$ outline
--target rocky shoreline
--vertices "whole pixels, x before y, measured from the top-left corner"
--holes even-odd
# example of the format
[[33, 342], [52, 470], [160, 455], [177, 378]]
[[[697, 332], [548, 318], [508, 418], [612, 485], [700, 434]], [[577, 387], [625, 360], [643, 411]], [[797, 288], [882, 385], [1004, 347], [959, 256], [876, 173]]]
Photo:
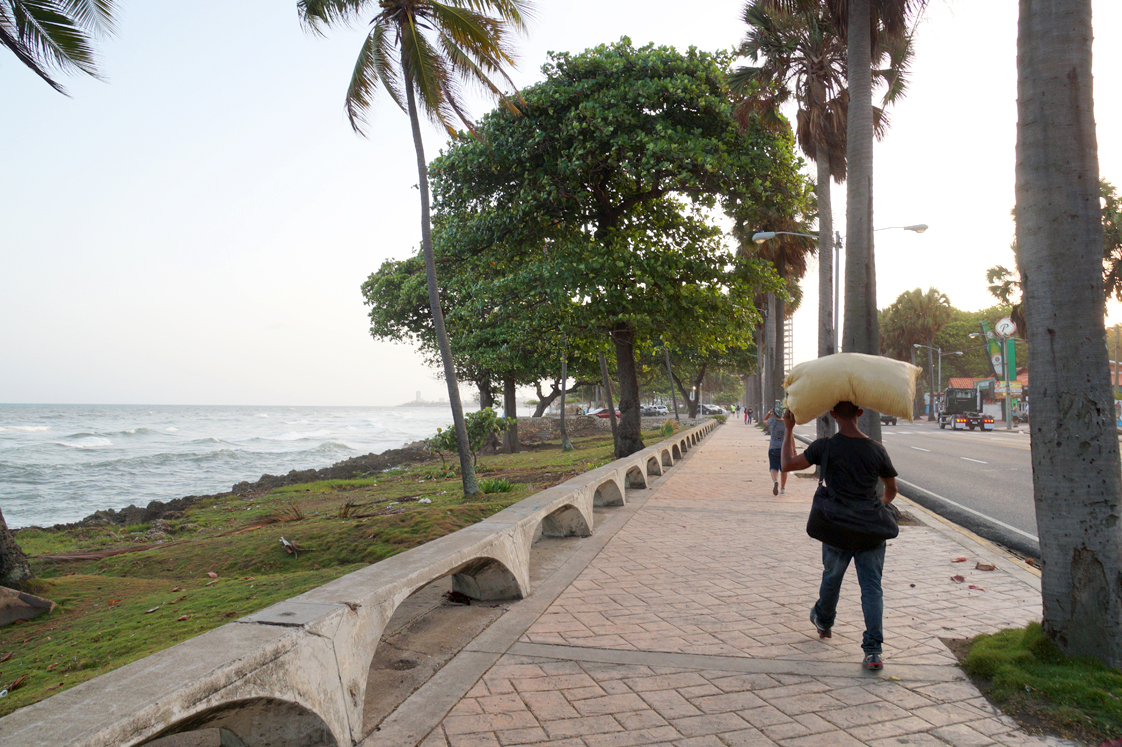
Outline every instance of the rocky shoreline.
[[[143, 508], [132, 505], [119, 510], [111, 509], [100, 510], [76, 522], [52, 525], [49, 529], [54, 531], [86, 527], [123, 526], [181, 519], [183, 512], [201, 500], [226, 495], [254, 496], [282, 486], [334, 479], [351, 479], [385, 471], [398, 466], [435, 459], [422, 442], [418, 441], [397, 449], [391, 449], [378, 454], [371, 453], [351, 458], [320, 469], [293, 470], [281, 476], [265, 474], [255, 482], [243, 481], [236, 484], [229, 491], [207, 495], [194, 495], [163, 502], [156, 499]], [[32, 526], [13, 530], [13, 534], [30, 529], [44, 529]]]

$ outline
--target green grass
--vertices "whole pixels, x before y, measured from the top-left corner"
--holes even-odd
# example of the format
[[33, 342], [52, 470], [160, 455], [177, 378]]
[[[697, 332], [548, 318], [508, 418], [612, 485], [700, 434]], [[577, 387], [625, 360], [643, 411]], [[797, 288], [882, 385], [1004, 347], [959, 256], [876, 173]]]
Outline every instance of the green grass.
[[1049, 640], [1038, 623], [1032, 623], [1025, 628], [1004, 630], [992, 635], [975, 637], [963, 662], [965, 672], [981, 681], [985, 696], [1019, 721], [1046, 726], [1059, 733], [1095, 743], [1122, 737], [1122, 672], [1108, 667], [1095, 659], [1067, 657]]
[[[0, 629], [0, 656], [12, 654], [0, 664], [0, 690], [26, 676], [0, 703], [0, 717], [111, 670], [323, 584], [335, 578], [480, 521], [538, 491], [613, 460], [610, 434], [574, 439], [577, 450], [562, 452], [558, 441], [520, 454], [487, 456], [477, 469], [480, 479], [508, 483], [510, 491], [464, 498], [459, 475], [434, 461], [350, 480], [329, 480], [282, 487], [252, 498], [233, 495], [207, 497], [184, 512], [183, 518], [170, 522], [171, 536], [153, 549], [76, 562], [48, 562], [40, 556], [80, 552], [109, 551], [154, 544], [143, 536], [149, 525], [74, 528], [60, 531], [33, 529], [18, 531], [15, 538], [30, 559], [37, 578], [30, 590], [59, 604], [52, 614]], [[298, 557], [285, 552], [281, 537], [300, 546]], [[642, 435], [648, 445], [661, 439], [650, 430]]]

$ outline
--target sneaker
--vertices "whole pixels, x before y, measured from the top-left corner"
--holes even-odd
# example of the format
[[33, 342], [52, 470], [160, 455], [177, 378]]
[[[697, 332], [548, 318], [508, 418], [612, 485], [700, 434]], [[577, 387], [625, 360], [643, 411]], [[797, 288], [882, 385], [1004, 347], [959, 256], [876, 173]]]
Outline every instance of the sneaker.
[[781, 494], [785, 494], [785, 488], [781, 488], [779, 492]]
[[810, 620], [815, 627], [821, 639], [822, 638], [832, 638], [832, 633], [831, 628], [821, 625], [819, 622], [814, 608], [811, 609], [810, 616]]
[[778, 482], [774, 482], [773, 487], [773, 495], [778, 495], [779, 491], [778, 484]]
[[883, 667], [883, 662], [880, 654], [876, 653], [870, 653], [865, 655], [862, 667], [867, 670], [881, 670]]

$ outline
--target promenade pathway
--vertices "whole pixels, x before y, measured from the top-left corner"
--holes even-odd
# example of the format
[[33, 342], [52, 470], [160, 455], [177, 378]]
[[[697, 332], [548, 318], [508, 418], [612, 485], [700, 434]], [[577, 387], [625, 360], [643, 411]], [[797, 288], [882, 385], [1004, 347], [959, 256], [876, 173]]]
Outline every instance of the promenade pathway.
[[[885, 668], [877, 674], [860, 668], [862, 622], [855, 571], [847, 573], [832, 639], [820, 640], [808, 619], [821, 576], [820, 545], [804, 535], [805, 520], [816, 481], [789, 475], [786, 495], [772, 497], [766, 461], [767, 440], [754, 428], [730, 419], [648, 490], [628, 491], [628, 507], [601, 512], [595, 533], [551, 575], [474, 641], [363, 742], [363, 746], [421, 744], [425, 747], [505, 747], [509, 745], [549, 745], [553, 747], [621, 747], [652, 744], [698, 747], [951, 745], [1024, 747], [1067, 744], [1061, 740], [1028, 736], [992, 707], [962, 675], [942, 639], [964, 638], [1040, 619], [1039, 580], [1029, 569], [961, 530], [901, 501], [915, 518], [888, 547], [885, 570]], [[978, 561], [998, 566], [994, 572], [975, 570]]]

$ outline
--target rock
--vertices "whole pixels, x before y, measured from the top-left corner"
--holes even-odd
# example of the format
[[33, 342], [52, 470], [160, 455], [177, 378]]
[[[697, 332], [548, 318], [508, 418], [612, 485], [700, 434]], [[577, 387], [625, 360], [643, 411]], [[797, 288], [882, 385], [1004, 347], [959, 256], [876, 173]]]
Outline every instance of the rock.
[[5, 587], [0, 587], [0, 626], [5, 626], [17, 620], [28, 620], [33, 619], [44, 613], [49, 613], [57, 606], [54, 602], [37, 596]]

